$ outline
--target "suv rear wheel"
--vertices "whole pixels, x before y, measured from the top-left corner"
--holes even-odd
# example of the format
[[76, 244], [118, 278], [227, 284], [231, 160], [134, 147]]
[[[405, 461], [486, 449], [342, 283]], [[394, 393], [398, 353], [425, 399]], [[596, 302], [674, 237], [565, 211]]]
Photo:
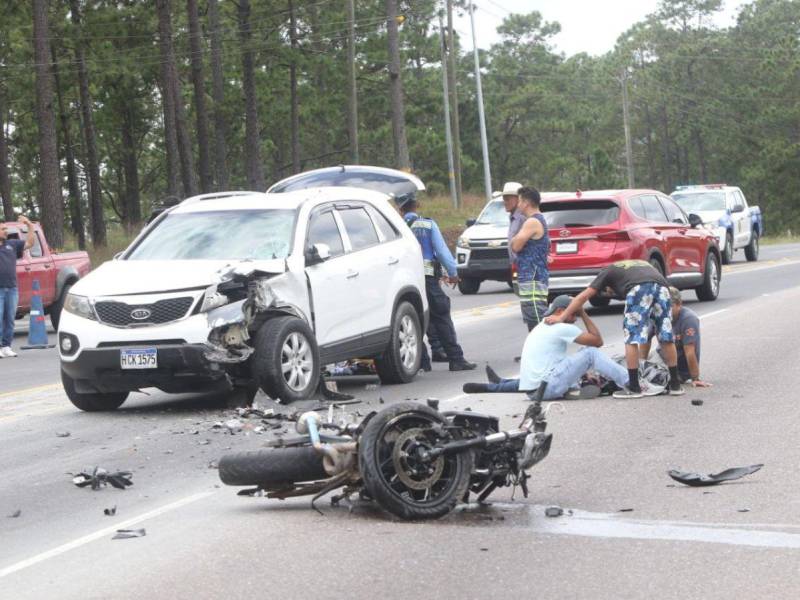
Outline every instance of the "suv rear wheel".
[[408, 302], [401, 302], [398, 306], [393, 317], [390, 342], [384, 354], [375, 359], [376, 369], [382, 383], [407, 383], [413, 380], [420, 367], [422, 352], [423, 334], [418, 314], [412, 305]]
[[759, 235], [757, 231], [753, 230], [751, 234], [751, 239], [749, 244], [745, 248], [745, 254], [747, 261], [753, 262], [758, 260], [759, 252]]
[[289, 316], [282, 316], [267, 320], [256, 333], [254, 346], [255, 350], [252, 363], [253, 375], [261, 389], [272, 398], [288, 402], [305, 399], [311, 396], [317, 388], [320, 375], [320, 369], [318, 348], [313, 334], [308, 325], [300, 318]]
[[481, 285], [481, 280], [476, 278], [462, 278], [458, 283], [458, 288], [461, 293], [465, 295], [470, 295], [475, 294], [478, 292]]
[[79, 409], [88, 412], [112, 411], [120, 407], [126, 400], [129, 394], [128, 392], [99, 393], [82, 393], [76, 391], [75, 381], [62, 370], [61, 375], [62, 385], [69, 400]]
[[709, 252], [707, 256], [706, 261], [703, 284], [695, 289], [696, 295], [700, 301], [713, 301], [718, 297], [720, 284], [721, 274], [719, 263], [717, 257], [713, 254]]

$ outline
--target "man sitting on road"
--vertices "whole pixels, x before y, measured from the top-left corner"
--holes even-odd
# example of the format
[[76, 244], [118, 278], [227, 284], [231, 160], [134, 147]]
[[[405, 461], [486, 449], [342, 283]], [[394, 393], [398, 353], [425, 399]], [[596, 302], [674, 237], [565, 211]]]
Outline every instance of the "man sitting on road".
[[[713, 385], [700, 379], [700, 322], [698, 316], [690, 309], [682, 305], [681, 291], [674, 287], [670, 287], [672, 329], [676, 347], [678, 372], [682, 383], [690, 383], [694, 387], [710, 387]], [[651, 342], [656, 333], [655, 328], [651, 327], [648, 342], [640, 346], [640, 357], [645, 360], [649, 357]], [[659, 347], [659, 356], [661, 352]]]
[[[576, 389], [582, 376], [590, 370], [594, 370], [622, 388], [628, 384], [628, 375], [625, 369], [597, 349], [603, 345], [603, 339], [597, 327], [582, 307], [577, 312], [565, 317], [555, 324], [537, 326], [529, 333], [523, 346], [520, 369], [520, 379], [501, 379], [487, 366], [490, 383], [468, 383], [463, 386], [464, 393], [535, 391], [543, 381], [547, 382], [544, 399], [562, 398], [570, 389]], [[569, 296], [562, 295], [555, 298], [543, 316], [561, 317], [573, 299]], [[567, 357], [567, 348], [571, 342], [587, 347]], [[582, 331], [575, 323], [579, 315], [583, 321], [586, 331]]]
[[626, 363], [629, 377], [628, 387], [614, 393], [614, 398], [640, 398], [644, 395], [639, 380], [639, 346], [647, 343], [650, 323], [654, 322], [661, 350], [670, 373], [669, 394], [677, 396], [685, 393], [680, 382], [677, 366], [677, 357], [672, 329], [669, 286], [664, 276], [649, 263], [642, 260], [623, 260], [603, 268], [589, 287], [575, 297], [563, 313], [547, 317], [545, 322], [552, 324], [562, 322], [583, 310], [585, 302], [598, 295], [626, 301], [623, 324]]

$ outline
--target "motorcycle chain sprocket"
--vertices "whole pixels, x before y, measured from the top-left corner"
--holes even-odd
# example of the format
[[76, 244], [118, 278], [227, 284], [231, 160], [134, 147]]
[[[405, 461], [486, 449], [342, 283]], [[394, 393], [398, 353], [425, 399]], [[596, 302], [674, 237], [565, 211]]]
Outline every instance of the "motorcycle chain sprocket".
[[429, 488], [439, 480], [444, 469], [444, 457], [440, 456], [431, 465], [434, 471], [422, 479], [415, 479], [409, 474], [408, 469], [410, 469], [405, 460], [408, 456], [404, 450], [407, 442], [425, 437], [423, 428], [411, 428], [400, 433], [397, 438], [392, 453], [393, 464], [399, 480], [407, 487], [414, 490], [423, 490]]

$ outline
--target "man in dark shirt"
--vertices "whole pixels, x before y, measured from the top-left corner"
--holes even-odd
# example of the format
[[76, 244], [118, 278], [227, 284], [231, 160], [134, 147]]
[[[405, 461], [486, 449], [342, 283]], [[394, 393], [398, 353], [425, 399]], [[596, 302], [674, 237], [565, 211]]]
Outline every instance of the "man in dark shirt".
[[617, 262], [603, 268], [587, 289], [577, 295], [561, 315], [548, 317], [546, 323], [561, 322], [579, 312], [585, 302], [597, 295], [626, 301], [623, 325], [626, 363], [629, 375], [629, 384], [625, 389], [614, 393], [615, 398], [639, 398], [643, 396], [638, 376], [639, 356], [639, 346], [648, 343], [651, 320], [654, 324], [662, 354], [670, 372], [669, 395], [683, 395], [677, 365], [677, 357], [671, 319], [671, 302], [668, 283], [662, 274], [645, 260], [626, 260]]
[[516, 253], [516, 261], [518, 276], [518, 292], [523, 319], [529, 331], [539, 324], [548, 308], [548, 294], [549, 272], [547, 259], [550, 245], [547, 224], [543, 215], [539, 209], [541, 199], [540, 194], [535, 188], [523, 187], [519, 189], [519, 209], [525, 218], [518, 232], [511, 238], [510, 245], [511, 250]]
[[11, 348], [13, 340], [16, 311], [19, 297], [17, 288], [16, 265], [17, 259], [22, 258], [24, 250], [31, 248], [34, 241], [34, 228], [30, 220], [23, 216], [19, 216], [19, 222], [28, 227], [26, 241], [15, 239], [8, 239], [8, 229], [6, 224], [0, 223], [0, 358], [8, 358], [17, 356]]
[[[712, 384], [700, 379], [700, 355], [701, 345], [699, 317], [690, 309], [682, 305], [681, 291], [674, 287], [670, 287], [671, 307], [671, 318], [676, 347], [678, 372], [682, 382], [690, 382], [693, 387], [711, 387]], [[640, 354], [642, 359], [648, 359], [650, 348], [650, 341], [644, 345], [640, 346]], [[655, 329], [651, 328], [650, 339], [655, 336]]]

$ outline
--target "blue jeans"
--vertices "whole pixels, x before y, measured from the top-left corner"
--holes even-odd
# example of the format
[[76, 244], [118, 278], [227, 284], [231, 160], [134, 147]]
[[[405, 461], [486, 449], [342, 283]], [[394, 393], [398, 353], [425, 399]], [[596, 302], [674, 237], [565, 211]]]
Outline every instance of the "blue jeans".
[[16, 311], [18, 303], [18, 289], [15, 287], [11, 288], [0, 288], [0, 347], [10, 347], [13, 341]]
[[[548, 384], [544, 394], [544, 400], [550, 400], [563, 397], [568, 390], [578, 384], [582, 376], [590, 370], [595, 370], [601, 375], [614, 381], [620, 388], [628, 384], [628, 374], [626, 369], [615, 362], [598, 349], [593, 347], [587, 347], [572, 355], [565, 357], [555, 364], [545, 378]], [[519, 391], [519, 379], [503, 379], [499, 382], [494, 384], [490, 383], [488, 388], [489, 392], [514, 392]]]

